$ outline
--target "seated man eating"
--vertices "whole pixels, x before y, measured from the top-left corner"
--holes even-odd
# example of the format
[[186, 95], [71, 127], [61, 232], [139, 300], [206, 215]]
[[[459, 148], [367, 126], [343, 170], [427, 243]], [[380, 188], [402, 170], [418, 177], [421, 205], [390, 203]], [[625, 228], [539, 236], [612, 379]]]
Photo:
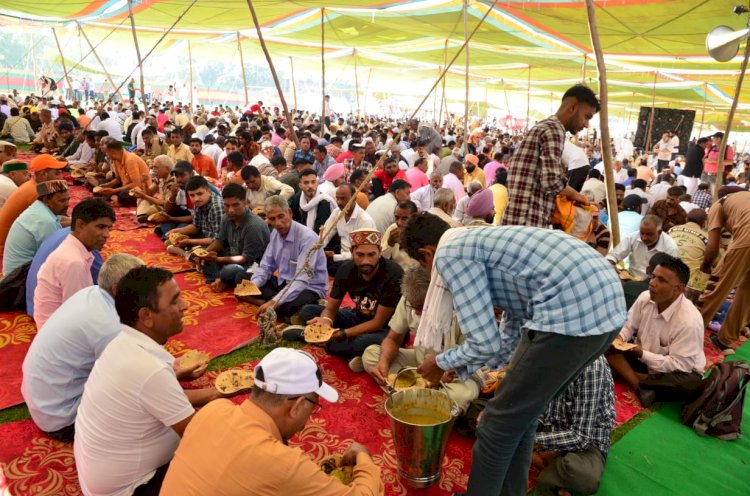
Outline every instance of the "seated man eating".
[[[352, 231], [350, 236], [352, 260], [344, 262], [337, 271], [330, 297], [325, 306], [316, 304], [303, 306], [300, 316], [303, 322], [309, 324], [318, 323], [330, 325], [338, 329], [326, 346], [328, 352], [353, 358], [349, 365], [357, 372], [362, 372], [361, 355], [370, 344], [380, 344], [388, 331], [387, 325], [394, 312], [400, 298], [400, 282], [404, 272], [399, 265], [390, 260], [386, 260], [381, 257], [381, 234], [373, 229], [366, 228]], [[356, 304], [354, 309], [339, 309], [341, 303], [347, 292]], [[301, 333], [288, 331], [284, 337], [301, 339]]]
[[179, 240], [167, 249], [171, 253], [183, 256], [188, 255], [184, 249], [188, 248], [205, 247], [212, 243], [213, 239], [217, 238], [225, 216], [222, 197], [211, 189], [208, 182], [204, 176], [196, 175], [189, 179], [185, 187], [187, 193], [195, 208], [192, 223], [186, 226], [172, 229], [165, 234], [168, 239], [174, 233], [185, 235], [189, 238]]
[[[430, 272], [417, 264], [406, 269], [401, 284], [401, 298], [389, 323], [390, 330], [380, 345], [375, 344], [367, 347], [362, 357], [364, 370], [373, 377], [378, 384], [394, 386], [388, 382], [389, 374], [395, 374], [404, 367], [417, 367], [424, 359], [426, 349], [419, 347], [410, 349], [402, 348], [411, 331], [415, 333], [418, 329], [423, 307], [430, 281]], [[458, 380], [454, 374], [445, 374], [443, 380], [449, 396], [454, 401], [461, 412], [466, 412], [470, 403], [478, 397], [481, 387], [480, 382], [474, 374], [466, 381]], [[455, 318], [449, 338], [445, 343], [446, 349], [453, 348], [463, 341]]]
[[[661, 261], [654, 270], [649, 289], [641, 294], [629, 312], [628, 320], [607, 353], [607, 358], [613, 371], [637, 392], [644, 406], [649, 407], [655, 400], [676, 401], [684, 399], [700, 385], [706, 362], [703, 346], [704, 338], [704, 327], [700, 312], [683, 294], [690, 272], [686, 264], [677, 258], [670, 257]], [[635, 346], [626, 349], [621, 343], [629, 343], [635, 337]]]
[[541, 471], [537, 479], [537, 486], [541, 489], [546, 487], [559, 488], [558, 494], [570, 494], [566, 491], [587, 495], [596, 493], [604, 470], [606, 458], [610, 447], [610, 434], [615, 425], [614, 384], [611, 371], [604, 357], [600, 357], [582, 371], [567, 389], [553, 399], [539, 420], [531, 463]]
[[[305, 305], [315, 303], [324, 298], [328, 291], [328, 278], [325, 254], [318, 249], [310, 261], [311, 273], [303, 271], [287, 290], [281, 293], [303, 264], [308, 253], [318, 241], [318, 237], [312, 229], [292, 220], [292, 213], [288, 203], [283, 197], [276, 195], [267, 199], [264, 205], [267, 221], [273, 229], [268, 246], [258, 267], [251, 276], [251, 282], [261, 289], [262, 293], [256, 297], [250, 296], [238, 298], [259, 306], [257, 313], [258, 317], [270, 308], [274, 308], [278, 317], [290, 317], [297, 313]], [[278, 276], [273, 275], [278, 271]]]
[[206, 279], [214, 291], [220, 292], [229, 287], [235, 287], [249, 267], [260, 262], [271, 238], [268, 227], [263, 220], [252, 212], [247, 206], [245, 190], [240, 184], [229, 183], [222, 191], [223, 204], [226, 215], [222, 221], [218, 234], [207, 248], [208, 256], [197, 258], [197, 263], [201, 266]]

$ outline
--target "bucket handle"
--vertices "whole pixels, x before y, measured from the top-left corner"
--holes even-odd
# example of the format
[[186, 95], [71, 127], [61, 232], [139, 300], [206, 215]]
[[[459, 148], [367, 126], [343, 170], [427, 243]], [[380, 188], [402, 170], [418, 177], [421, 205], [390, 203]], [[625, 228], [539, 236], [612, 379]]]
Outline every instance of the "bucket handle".
[[[417, 371], [417, 367], [402, 367], [396, 374], [393, 381], [393, 384], [388, 384], [388, 393], [389, 399], [396, 392], [395, 385], [398, 379], [403, 372], [412, 371]], [[450, 412], [453, 417], [457, 417], [461, 414], [457, 404], [453, 398], [451, 398], [445, 383], [441, 380], [439, 383], [449, 400], [451, 405]]]

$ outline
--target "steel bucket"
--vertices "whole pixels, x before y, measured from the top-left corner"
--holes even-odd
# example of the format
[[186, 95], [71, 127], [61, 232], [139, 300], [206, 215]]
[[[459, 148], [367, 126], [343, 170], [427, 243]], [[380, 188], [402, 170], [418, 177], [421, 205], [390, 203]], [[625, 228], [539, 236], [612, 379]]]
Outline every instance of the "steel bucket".
[[440, 479], [442, 461], [446, 444], [457, 412], [454, 404], [444, 390], [413, 388], [391, 393], [385, 403], [385, 409], [388, 414], [398, 463], [398, 474], [408, 485], [418, 488], [430, 487]]

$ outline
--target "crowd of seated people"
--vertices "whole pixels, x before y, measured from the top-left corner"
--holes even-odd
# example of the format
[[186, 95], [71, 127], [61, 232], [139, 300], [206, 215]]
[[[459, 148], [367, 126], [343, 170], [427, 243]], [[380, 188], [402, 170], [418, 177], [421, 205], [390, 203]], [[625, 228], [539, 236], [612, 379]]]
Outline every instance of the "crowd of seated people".
[[[321, 400], [336, 401], [336, 393], [320, 379], [318, 365], [306, 353], [284, 348], [268, 354], [256, 367], [256, 384], [246, 402], [234, 407], [215, 389], [183, 390], [177, 379], [201, 376], [205, 367], [182, 368], [161, 345], [181, 331], [185, 304], [172, 274], [126, 255], [100, 256], [121, 206], [135, 208], [138, 221], [151, 226], [169, 253], [187, 259], [215, 292], [231, 291], [246, 279], [259, 289], [259, 295], [236, 297], [257, 307], [256, 318], [273, 308], [280, 324], [324, 324], [337, 329], [324, 347], [329, 354], [345, 357], [352, 372], [369, 374], [382, 387], [403, 366], [417, 367], [430, 384], [442, 383], [463, 414], [479, 396], [489, 371], [512, 363], [516, 346], [559, 372], [538, 398], [527, 398], [531, 361], [505, 378], [486, 415], [495, 430], [476, 445], [477, 466], [489, 470], [487, 443], [508, 440], [507, 430], [525, 417], [540, 421], [514, 434], [534, 448], [529, 461], [541, 470], [538, 484], [585, 494], [595, 493], [605, 465], [614, 418], [613, 375], [634, 389], [643, 405], [684, 399], [699, 387], [704, 369], [703, 332], [732, 288], [737, 287], [732, 307], [713, 343], [729, 354], [750, 318], [747, 281], [750, 198], [745, 181], [722, 191], [721, 200], [706, 206], [691, 159], [707, 142], [697, 140], [683, 169], [678, 160], [620, 159], [614, 164], [615, 198], [609, 199], [602, 166], [590, 145], [582, 152], [586, 165], [554, 164], [556, 194], [572, 203], [577, 225], [554, 227], [542, 199], [520, 198], [518, 172], [540, 138], [532, 128], [524, 140], [477, 126], [468, 140], [415, 121], [387, 127], [384, 122], [334, 119], [324, 126], [311, 114], [296, 111], [292, 123], [262, 107], [244, 112], [221, 106], [217, 116], [203, 108], [157, 101], [149, 109], [107, 104], [93, 109], [43, 104], [34, 130], [10, 116], [10, 137], [40, 153], [28, 164], [15, 158], [14, 142], [0, 142], [2, 157], [0, 233], [4, 277], [0, 289], [23, 288], [19, 303], [41, 328], [23, 365], [23, 394], [36, 425], [50, 436], [73, 443], [79, 476], [84, 493], [157, 494], [159, 486], [179, 494], [203, 494], [216, 486], [236, 491], [257, 484], [257, 473], [226, 481], [220, 474], [250, 461], [242, 457], [256, 448], [269, 454], [266, 482], [284, 493], [311, 483], [324, 494], [344, 494], [343, 486], [320, 477], [285, 442], [303, 427]], [[543, 264], [563, 246], [571, 270], [591, 269], [588, 282], [600, 289], [602, 316], [575, 315], [571, 299], [562, 322], [549, 322], [541, 308], [536, 321], [523, 304], [532, 292], [572, 277]], [[378, 470], [364, 447], [354, 443], [344, 458], [356, 468], [352, 495], [383, 490]], [[566, 364], [552, 343], [576, 339], [600, 359]], [[62, 171], [92, 193], [68, 214], [69, 192]], [[569, 101], [583, 96], [566, 96], [557, 117], [566, 130], [574, 130]], [[534, 320], [551, 343], [530, 343], [524, 322]], [[481, 277], [507, 278], [518, 269], [510, 296]], [[499, 404], [517, 399], [524, 408], [519, 419], [508, 419]], [[611, 227], [612, 207], [618, 208], [620, 242], [613, 247]], [[522, 202], [528, 202], [541, 222], [519, 221]], [[247, 434], [234, 452], [221, 449], [221, 438], [236, 439], [239, 432]], [[511, 257], [538, 269], [533, 275], [511, 266]], [[295, 326], [282, 334], [289, 341], [305, 339]], [[577, 190], [564, 182], [575, 172], [581, 180]], [[123, 454], [117, 462], [104, 461], [114, 448]], [[455, 281], [489, 290], [469, 293]], [[493, 258], [493, 243], [510, 258]], [[279, 365], [283, 359], [299, 364], [294, 370]], [[491, 266], [490, 277], [475, 271]], [[295, 477], [282, 476], [293, 465]]]

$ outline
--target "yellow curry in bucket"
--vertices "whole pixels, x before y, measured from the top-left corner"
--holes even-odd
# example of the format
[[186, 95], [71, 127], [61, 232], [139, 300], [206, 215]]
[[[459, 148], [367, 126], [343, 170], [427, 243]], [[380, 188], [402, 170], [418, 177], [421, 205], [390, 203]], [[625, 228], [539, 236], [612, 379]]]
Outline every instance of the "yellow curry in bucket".
[[451, 419], [451, 415], [443, 411], [432, 410], [419, 407], [413, 407], [411, 408], [400, 408], [391, 412], [393, 417], [405, 423], [416, 425], [435, 425], [443, 423]]

